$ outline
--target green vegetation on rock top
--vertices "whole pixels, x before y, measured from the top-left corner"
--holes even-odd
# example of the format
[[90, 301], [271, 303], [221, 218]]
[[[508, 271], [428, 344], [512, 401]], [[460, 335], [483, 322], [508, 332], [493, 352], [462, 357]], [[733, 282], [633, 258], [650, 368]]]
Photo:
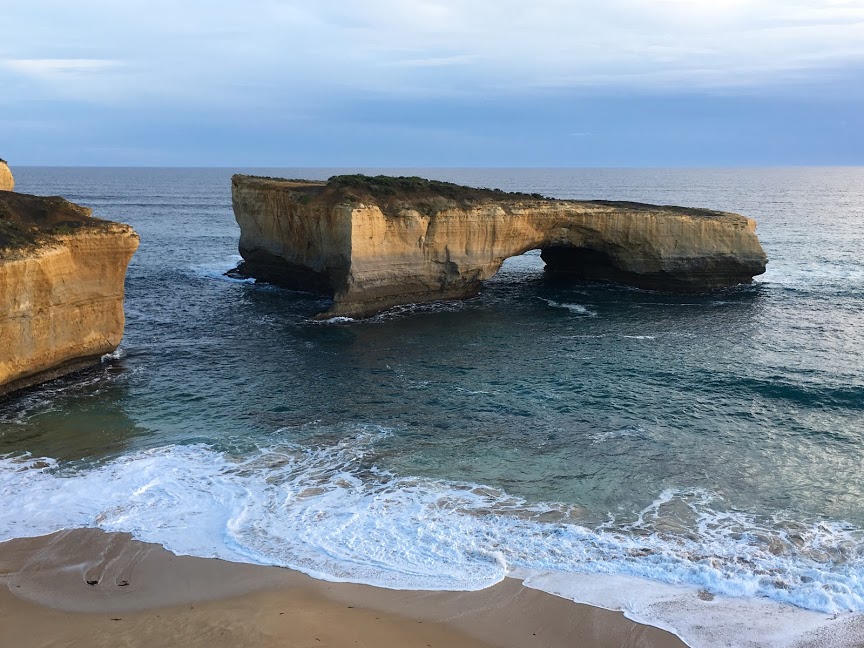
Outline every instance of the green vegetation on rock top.
[[469, 208], [488, 202], [497, 203], [507, 212], [513, 204], [523, 201], [552, 201], [584, 206], [626, 210], [630, 212], [673, 213], [708, 219], [734, 219], [746, 226], [747, 219], [739, 215], [701, 208], [649, 204], [626, 201], [594, 200], [561, 200], [544, 196], [538, 193], [508, 192], [500, 189], [478, 188], [414, 176], [370, 176], [362, 174], [338, 175], [330, 177], [327, 182], [236, 174], [233, 179], [235, 186], [249, 185], [289, 192], [296, 203], [307, 205], [311, 203], [331, 207], [336, 204], [376, 203], [387, 216], [397, 217], [407, 209], [416, 210], [427, 215], [433, 215], [454, 207]]
[[0, 257], [9, 256], [10, 251], [18, 252], [32, 248], [54, 236], [67, 235], [81, 229], [104, 228], [112, 223], [91, 217], [91, 210], [58, 197], [42, 197], [10, 192], [0, 192]]
[[454, 200], [473, 200], [486, 198], [535, 199], [545, 199], [542, 195], [536, 193], [506, 192], [500, 189], [476, 188], [464, 186], [449, 182], [425, 179], [417, 176], [369, 176], [361, 174], [341, 175], [330, 177], [327, 185], [337, 188], [350, 190], [377, 198], [398, 198], [437, 197]]

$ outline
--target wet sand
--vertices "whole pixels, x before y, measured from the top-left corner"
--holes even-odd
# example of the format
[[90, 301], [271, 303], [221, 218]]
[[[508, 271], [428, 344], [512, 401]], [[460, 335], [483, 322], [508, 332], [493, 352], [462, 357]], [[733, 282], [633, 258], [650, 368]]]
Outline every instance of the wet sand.
[[319, 581], [290, 570], [174, 555], [159, 546], [135, 541], [125, 534], [109, 534], [93, 529], [66, 531], [38, 538], [14, 540], [0, 544], [0, 634], [4, 648], [111, 646], [151, 648], [168, 646], [197, 647], [374, 646], [378, 648], [482, 647], [679, 648], [685, 645], [671, 633], [631, 622], [621, 614], [574, 603], [524, 586], [512, 578], [480, 592], [433, 592], [384, 590], [367, 586]]

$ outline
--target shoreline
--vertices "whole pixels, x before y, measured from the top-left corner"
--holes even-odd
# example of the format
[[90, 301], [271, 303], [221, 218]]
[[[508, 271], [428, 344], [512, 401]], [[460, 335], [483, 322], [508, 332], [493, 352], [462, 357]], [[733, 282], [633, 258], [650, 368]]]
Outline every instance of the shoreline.
[[628, 620], [622, 613], [576, 603], [523, 585], [518, 579], [509, 578], [489, 588], [472, 592], [388, 590], [365, 585], [321, 581], [289, 569], [175, 555], [159, 545], [140, 542], [123, 533], [108, 533], [95, 529], [79, 529], [0, 543], [0, 623], [12, 644], [20, 648], [43, 645], [50, 640], [52, 646], [233, 646], [328, 646], [370, 645], [386, 647], [437, 646], [515, 648], [581, 646], [588, 648], [684, 648], [686, 644], [669, 632]]

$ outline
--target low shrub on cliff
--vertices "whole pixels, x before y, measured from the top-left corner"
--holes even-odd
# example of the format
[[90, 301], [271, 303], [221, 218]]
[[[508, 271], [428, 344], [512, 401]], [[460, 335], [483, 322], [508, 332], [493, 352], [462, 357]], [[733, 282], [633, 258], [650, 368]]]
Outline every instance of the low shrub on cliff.
[[49, 241], [52, 237], [72, 234], [82, 229], [103, 229], [111, 224], [107, 221], [91, 217], [89, 208], [71, 203], [60, 197], [44, 197], [8, 192], [0, 192], [0, 252], [0, 258], [5, 257], [22, 252]]
[[366, 199], [373, 199], [388, 216], [395, 217], [406, 208], [410, 208], [428, 216], [432, 216], [441, 211], [455, 206], [466, 208], [488, 200], [504, 203], [526, 200], [537, 200], [546, 199], [542, 195], [535, 193], [506, 192], [500, 189], [477, 188], [460, 185], [454, 183], [427, 179], [416, 176], [370, 176], [359, 174], [335, 176], [328, 179], [327, 190], [334, 192], [347, 202], [362, 201]]
[[486, 198], [543, 199], [542, 195], [536, 193], [506, 192], [500, 189], [477, 188], [460, 185], [454, 183], [427, 179], [416, 176], [369, 176], [361, 174], [334, 176], [328, 179], [329, 184], [334, 187], [345, 189], [352, 189], [359, 193], [376, 198], [407, 198], [438, 197], [460, 201], [468, 201]]

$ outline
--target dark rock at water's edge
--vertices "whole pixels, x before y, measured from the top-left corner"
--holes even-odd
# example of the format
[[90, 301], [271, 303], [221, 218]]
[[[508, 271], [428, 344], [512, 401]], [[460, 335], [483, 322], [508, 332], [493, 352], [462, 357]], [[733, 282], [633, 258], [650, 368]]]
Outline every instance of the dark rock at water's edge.
[[138, 245], [138, 236], [130, 226], [93, 218], [89, 209], [56, 197], [41, 197], [0, 190], [0, 345], [0, 396], [76, 371], [99, 362], [101, 357], [116, 350], [122, 338], [124, 326], [123, 298], [126, 268]]
[[312, 290], [333, 296], [333, 306], [320, 317], [371, 315], [396, 305], [471, 297], [479, 292], [482, 282], [495, 274], [505, 259], [539, 248], [549, 271], [661, 290], [705, 290], [747, 283], [766, 270], [767, 258], [755, 234], [756, 222], [741, 215], [711, 210], [624, 202], [556, 200], [534, 194], [508, 193], [416, 178], [337, 176], [326, 182], [235, 175], [232, 180], [233, 209], [241, 231], [239, 250], [243, 258], [242, 274], [302, 290]]

